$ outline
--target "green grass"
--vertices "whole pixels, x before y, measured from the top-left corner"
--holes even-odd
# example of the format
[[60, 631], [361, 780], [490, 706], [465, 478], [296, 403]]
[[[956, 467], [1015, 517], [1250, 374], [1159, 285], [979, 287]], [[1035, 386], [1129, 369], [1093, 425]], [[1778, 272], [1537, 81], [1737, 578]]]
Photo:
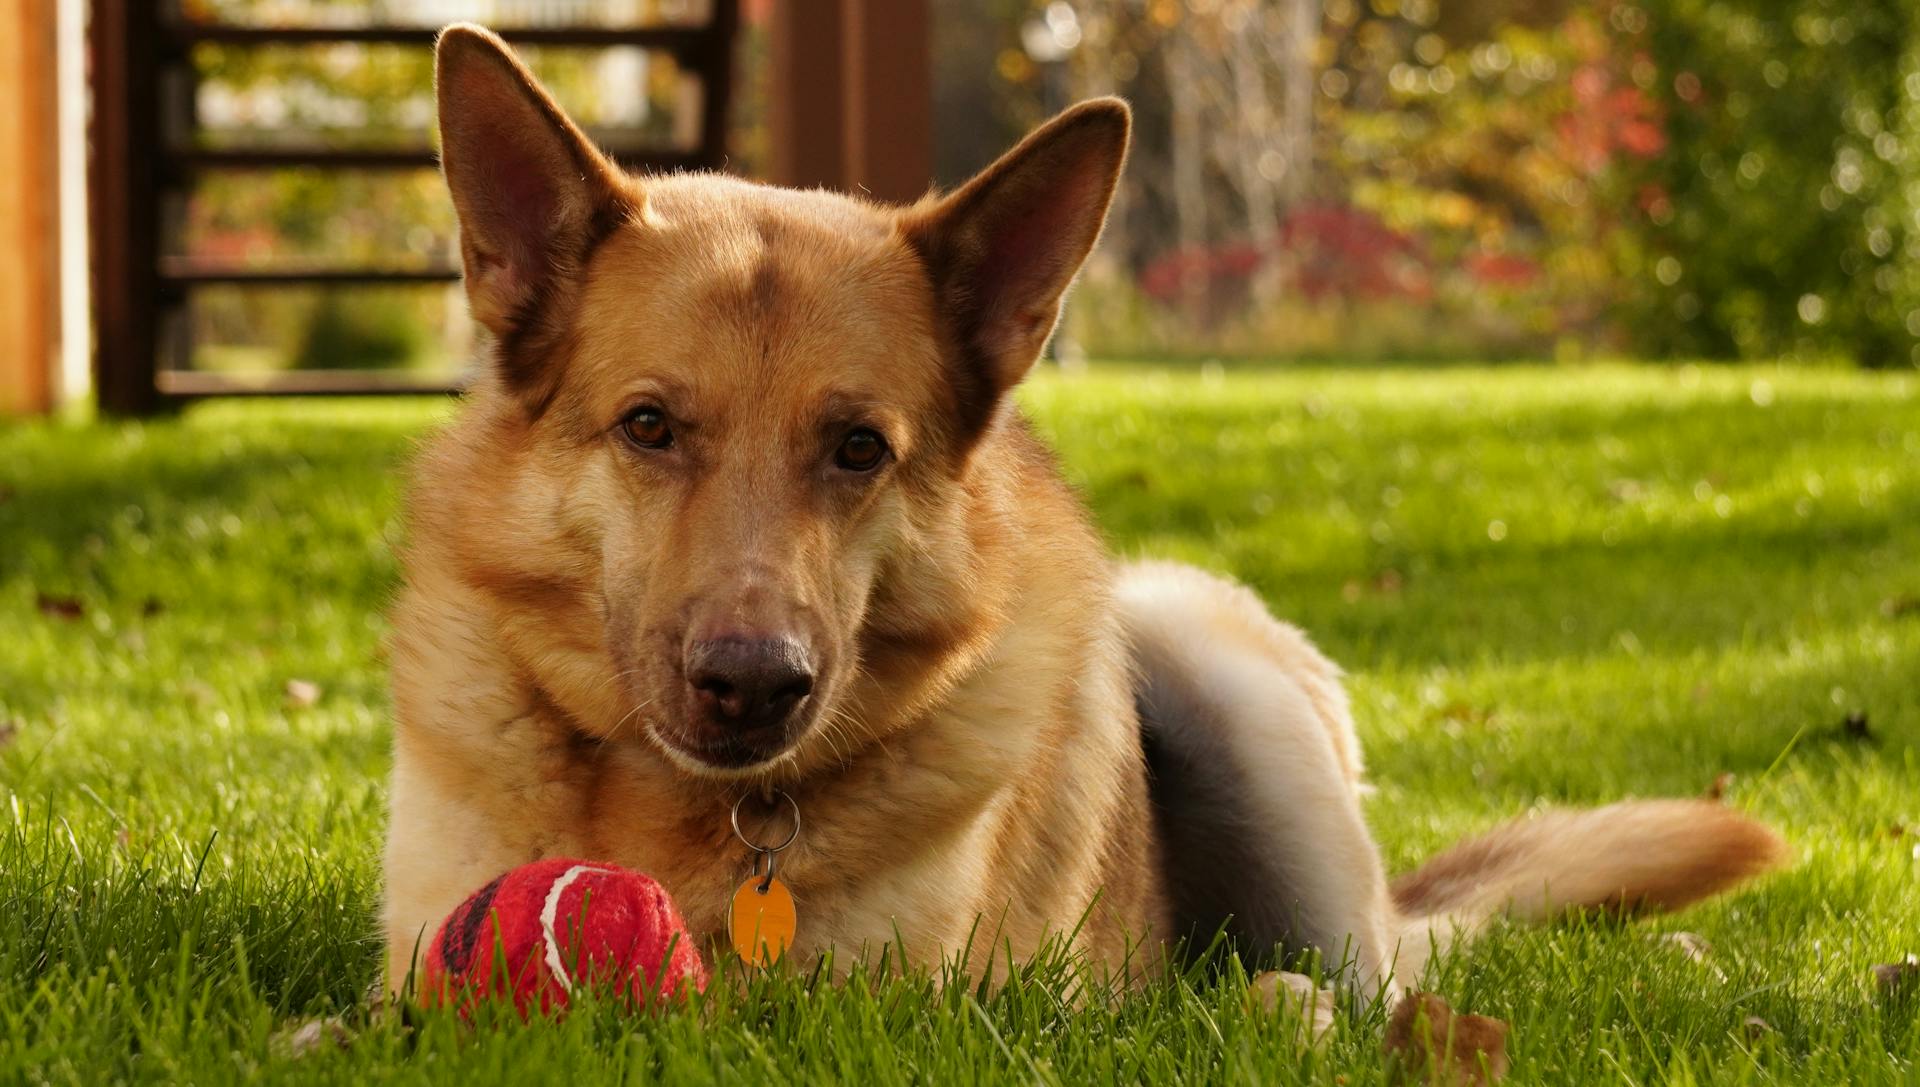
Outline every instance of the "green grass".
[[[1036, 383], [1026, 397], [1119, 550], [1184, 557], [1244, 577], [1349, 668], [1376, 784], [1370, 815], [1393, 867], [1532, 804], [1699, 792], [1731, 772], [1730, 801], [1780, 825], [1798, 854], [1792, 870], [1721, 902], [1645, 926], [1502, 930], [1439, 965], [1427, 983], [1462, 1008], [1510, 1020], [1516, 1082], [1914, 1082], [1920, 1075], [1916, 1005], [1877, 997], [1868, 969], [1920, 947], [1920, 383], [1910, 376], [1756, 368], [1218, 372], [1116, 366]], [[396, 470], [441, 403], [215, 404], [151, 425], [0, 427], [0, 1081], [224, 1081], [260, 1077], [339, 1082], [797, 1081], [1382, 1081], [1377, 1018], [1346, 1019], [1325, 1052], [1300, 1049], [1280, 1021], [1248, 1010], [1233, 976], [1171, 981], [1117, 1002], [1072, 997], [1073, 980], [1055, 968], [995, 992], [898, 980], [829, 987], [790, 977], [714, 994], [695, 1011], [636, 1019], [598, 1008], [556, 1025], [465, 1032], [445, 1016], [379, 1016], [364, 1001], [379, 956], [373, 922], [387, 737], [382, 610], [394, 587]], [[271, 1041], [290, 1021], [343, 1014], [353, 1042], [293, 1057]], [[1704, 935], [1713, 953], [1697, 963], [1652, 935], [1678, 929]], [[317, 705], [290, 706], [283, 692], [296, 677], [321, 686]], [[1864, 713], [1869, 739], [1840, 726]], [[1749, 1041], [1747, 1016], [1773, 1028]]]

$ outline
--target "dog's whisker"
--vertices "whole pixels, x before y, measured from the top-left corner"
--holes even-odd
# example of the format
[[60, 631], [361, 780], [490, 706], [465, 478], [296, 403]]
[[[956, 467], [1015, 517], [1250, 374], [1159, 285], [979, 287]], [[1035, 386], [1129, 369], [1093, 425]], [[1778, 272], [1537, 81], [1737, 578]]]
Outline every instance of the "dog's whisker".
[[619, 733], [626, 725], [632, 719], [649, 706], [653, 704], [653, 699], [649, 698], [641, 701], [634, 706], [613, 725], [609, 732], [615, 734]]
[[598, 684], [591, 689], [596, 693], [613, 684], [644, 671], [644, 667], [636, 667], [615, 672], [601, 678]]

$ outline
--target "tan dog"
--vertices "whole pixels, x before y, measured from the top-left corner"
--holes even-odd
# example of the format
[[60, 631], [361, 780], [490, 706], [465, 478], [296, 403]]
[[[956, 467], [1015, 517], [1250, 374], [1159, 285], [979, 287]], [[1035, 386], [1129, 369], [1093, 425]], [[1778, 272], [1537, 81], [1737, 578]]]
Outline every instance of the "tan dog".
[[456, 26], [438, 44], [444, 170], [459, 214], [470, 306], [495, 343], [491, 364], [418, 464], [393, 652], [397, 729], [385, 878], [390, 981], [399, 985], [420, 942], [462, 898], [507, 868], [550, 855], [603, 859], [652, 873], [673, 893], [696, 932], [717, 940], [752, 858], [728, 822], [737, 799], [777, 787], [795, 800], [805, 826], [779, 867], [799, 906], [794, 955], [871, 951], [897, 938], [924, 964], [991, 945], [1019, 956], [1066, 932], [1093, 961], [1119, 965], [1134, 945], [1225, 922], [1249, 949], [1317, 948], [1373, 986], [1405, 974], [1433, 917], [1465, 922], [1511, 907], [1539, 915], [1576, 905], [1678, 906], [1763, 869], [1781, 852], [1770, 831], [1712, 805], [1669, 801], [1531, 821], [1468, 845], [1390, 891], [1358, 804], [1360, 759], [1337, 670], [1245, 590], [1177, 565], [1117, 566], [1009, 397], [1051, 334], [1065, 290], [1099, 235], [1128, 141], [1127, 107], [1105, 99], [1071, 108], [955, 193], [902, 208], [706, 175], [627, 177], [590, 144], [496, 37]]

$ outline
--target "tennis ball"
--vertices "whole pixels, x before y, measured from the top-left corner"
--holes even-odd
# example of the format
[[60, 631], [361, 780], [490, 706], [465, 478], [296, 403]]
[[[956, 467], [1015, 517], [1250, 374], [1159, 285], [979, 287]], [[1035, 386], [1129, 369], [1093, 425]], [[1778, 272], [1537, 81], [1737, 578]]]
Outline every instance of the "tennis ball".
[[455, 1005], [469, 1019], [482, 1002], [510, 998], [521, 1015], [561, 1012], [582, 987], [625, 993], [641, 1003], [682, 994], [687, 987], [704, 991], [708, 970], [670, 895], [651, 877], [613, 865], [569, 859], [551, 859], [512, 869], [477, 891], [447, 917], [426, 949], [421, 976], [421, 997], [428, 1005]]

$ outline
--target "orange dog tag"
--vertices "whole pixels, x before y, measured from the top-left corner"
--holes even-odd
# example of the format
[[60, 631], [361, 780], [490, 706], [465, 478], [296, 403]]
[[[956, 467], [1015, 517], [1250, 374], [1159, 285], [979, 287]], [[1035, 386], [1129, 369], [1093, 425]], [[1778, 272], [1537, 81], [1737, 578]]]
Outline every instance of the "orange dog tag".
[[797, 925], [795, 908], [791, 894], [780, 879], [755, 875], [739, 886], [733, 898], [729, 921], [729, 933], [734, 949], [750, 965], [769, 966], [784, 955], [791, 943]]

